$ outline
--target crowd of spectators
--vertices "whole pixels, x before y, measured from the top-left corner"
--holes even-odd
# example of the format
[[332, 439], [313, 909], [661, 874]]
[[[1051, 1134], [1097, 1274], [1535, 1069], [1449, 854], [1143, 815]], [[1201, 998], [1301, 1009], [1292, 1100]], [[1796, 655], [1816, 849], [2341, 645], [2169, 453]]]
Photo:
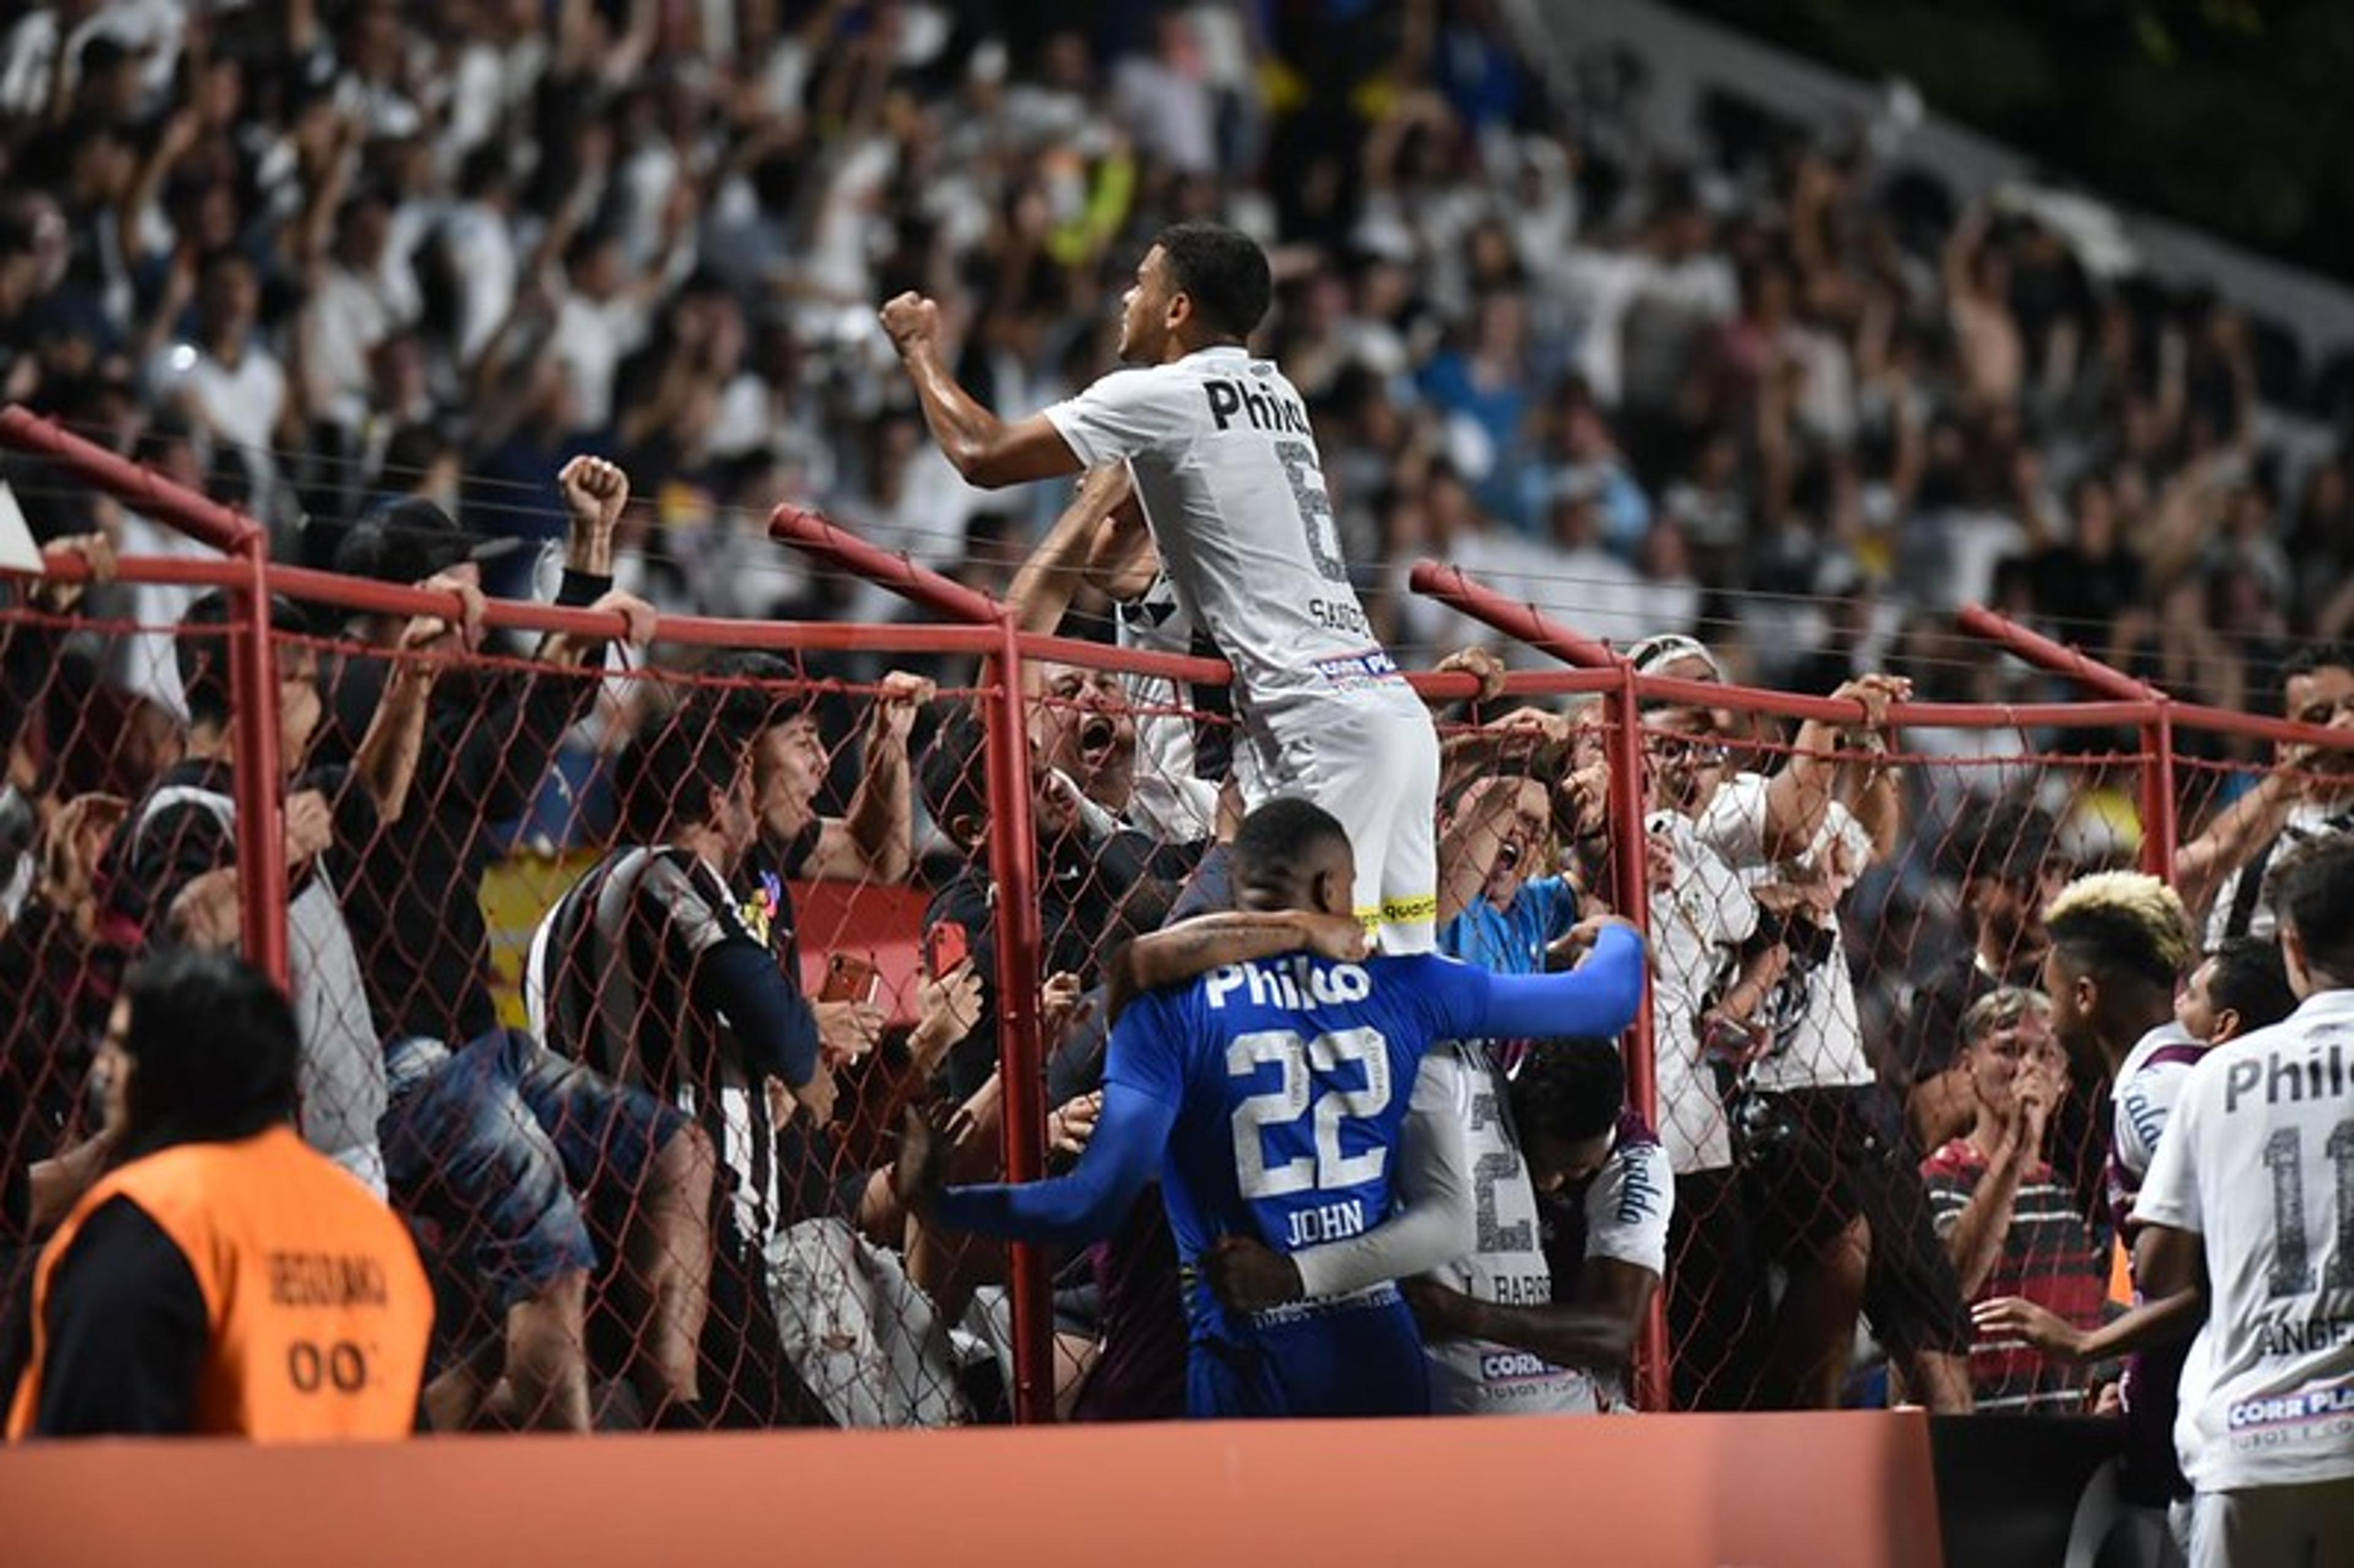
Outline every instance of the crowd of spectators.
[[[1055, 624], [1150, 644], [1154, 590], [1116, 563], [1055, 588], [1013, 573], [1066, 497], [970, 489], [925, 438], [873, 310], [903, 287], [945, 302], [963, 381], [1002, 415], [1030, 414], [1108, 370], [1119, 281], [1162, 223], [1214, 217], [1265, 241], [1278, 284], [1263, 345], [1310, 401], [1346, 555], [1385, 641], [1409, 663], [1483, 641], [1482, 628], [1405, 590], [1406, 567], [1432, 554], [1597, 636], [1649, 643], [1654, 671], [1850, 694], [1982, 700], [2029, 694], [2033, 679], [1942, 630], [1973, 599], [2050, 628], [2184, 697], [2333, 720], [2346, 694], [2287, 663], [2292, 643], [2354, 629], [2348, 457], [2268, 450], [2247, 331], [2230, 303], [2099, 277], [2032, 217], [1899, 177], [1851, 135], [1728, 141], [1702, 166], [1661, 164], [1609, 93], [1563, 100], [1483, 3], [1125, 5], [312, 0], [250, 5], [73, 0], [30, 10], [0, 38], [0, 392], [267, 523], [278, 556], [392, 581], [660, 614], [889, 620], [896, 601], [767, 543], [769, 509], [793, 501]], [[304, 1012], [307, 1049], [339, 1027], [383, 1045], [349, 1161], [477, 1262], [476, 1345], [446, 1346], [436, 1419], [588, 1421], [590, 1371], [610, 1372], [651, 1422], [972, 1418], [996, 1409], [992, 1268], [929, 1235], [893, 1199], [870, 1124], [928, 1084], [964, 1104], [960, 1158], [985, 1170], [999, 1117], [981, 726], [930, 709], [954, 662], [848, 658], [825, 666], [864, 694], [781, 704], [797, 667], [735, 659], [694, 687], [595, 678], [608, 650], [559, 637], [429, 692], [402, 673], [472, 627], [367, 617], [334, 658], [285, 673], [287, 711], [323, 739], [292, 789], [288, 853], [335, 992]], [[2037, 793], [2018, 759], [1917, 784], [1751, 752], [1725, 714], [1664, 713], [1651, 785], [1659, 978], [1663, 1126], [1680, 1196], [1670, 1317], [1700, 1346], [1685, 1403], [1821, 1404], [1843, 1397], [1861, 1313], [1916, 1397], [1966, 1407], [1969, 1297], [2059, 1267], [2080, 1297], [2106, 1265], [2096, 1189], [2105, 1087], [2040, 1050], [2038, 909], [2072, 871], [2123, 858], [2068, 785]], [[124, 941], [230, 939], [236, 886], [217, 787], [227, 726], [195, 590], [99, 585], [90, 604], [146, 633], [11, 629], [8, 936], [10, 1180], [90, 1155], [69, 1048]], [[1048, 668], [1033, 696], [1055, 1139], [1085, 1143], [1108, 951], [1182, 910], [1218, 817], [1219, 726], [1170, 719], [1172, 692]], [[1450, 917], [1493, 923], [1557, 868], [1590, 904], [1607, 847], [1593, 738], [1575, 718], [1529, 715], [1463, 750], [1441, 803]], [[954, 938], [893, 1027], [857, 982], [803, 999], [789, 883], [920, 881]], [[493, 845], [557, 777], [570, 786], [550, 831], [606, 853], [542, 932], [529, 1039], [493, 1034], [476, 892]], [[1143, 1211], [1065, 1299], [1073, 1398], [1130, 1414], [1166, 1400], [1167, 1237]], [[41, 536], [83, 556], [202, 552], [47, 469], [11, 463], [13, 489]], [[2264, 787], [2207, 859], [2220, 876], [2335, 796]], [[447, 1181], [451, 1152], [390, 1131], [429, 1079], [458, 1125], [540, 1125], [466, 1146], [472, 1187]], [[1970, 1370], [1987, 1405], [2083, 1397], [2008, 1351]], [[2067, 1209], [2076, 1231], [2005, 1253], [2017, 1193]], [[703, 961], [693, 987], [661, 963], [725, 949], [760, 955], [767, 980]], [[778, 1306], [776, 1279], [867, 1327], [822, 1329]], [[1755, 1223], [1757, 1171], [1808, 1206]], [[660, 1053], [612, 1041], [652, 1017], [677, 1034]], [[39, 1180], [7, 1216], [19, 1242], [45, 1217]], [[1463, 770], [1472, 756], [1543, 785], [1502, 789]], [[599, 989], [646, 962], [624, 1019]], [[1568, 920], [1526, 914], [1539, 956]], [[598, 1257], [636, 1286], [613, 1305]]]

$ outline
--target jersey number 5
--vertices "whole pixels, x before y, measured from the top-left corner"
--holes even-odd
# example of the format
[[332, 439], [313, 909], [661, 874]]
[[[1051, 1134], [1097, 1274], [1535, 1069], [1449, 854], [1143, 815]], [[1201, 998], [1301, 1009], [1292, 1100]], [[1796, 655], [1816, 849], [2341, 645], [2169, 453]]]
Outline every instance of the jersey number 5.
[[[1356, 1027], [1306, 1039], [1288, 1030], [1259, 1031], [1237, 1036], [1227, 1048], [1227, 1068], [1231, 1077], [1251, 1077], [1267, 1063], [1280, 1067], [1279, 1086], [1244, 1097], [1232, 1110], [1232, 1130], [1240, 1194], [1247, 1202], [1308, 1191], [1348, 1188], [1379, 1179], [1385, 1168], [1387, 1150], [1377, 1146], [1353, 1155], [1343, 1153], [1341, 1132], [1344, 1119], [1372, 1119], [1387, 1108], [1392, 1094], [1391, 1066], [1383, 1035], [1370, 1027]], [[1270, 1165], [1267, 1133], [1288, 1129], [1313, 1114], [1313, 1155], [1304, 1152]], [[1363, 1086], [1347, 1088], [1329, 1081], [1344, 1064], [1362, 1067]]]

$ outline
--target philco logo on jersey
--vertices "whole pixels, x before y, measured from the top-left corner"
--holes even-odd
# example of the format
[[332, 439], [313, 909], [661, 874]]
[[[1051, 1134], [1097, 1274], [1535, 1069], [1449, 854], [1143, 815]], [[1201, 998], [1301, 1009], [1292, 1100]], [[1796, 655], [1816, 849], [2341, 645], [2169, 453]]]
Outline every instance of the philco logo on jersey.
[[2345, 1096], [2348, 1088], [2348, 1066], [2342, 1040], [2330, 1039], [2325, 1054], [2321, 1039], [2315, 1039], [2307, 1047], [2308, 1054], [2301, 1061], [2289, 1051], [2277, 1048], [2267, 1052], [2261, 1062], [2252, 1055], [2232, 1062], [2227, 1072], [2224, 1110], [2229, 1113], [2237, 1109], [2243, 1096], [2253, 1095], [2261, 1084], [2265, 1104], [2275, 1105]]
[[1247, 987], [1252, 1004], [1294, 1012], [1311, 1012], [1320, 1006], [1343, 1004], [1365, 1000], [1371, 992], [1371, 977], [1363, 967], [1350, 963], [1320, 968], [1304, 953], [1284, 959], [1226, 966], [1211, 972], [1207, 979], [1207, 1003], [1213, 1010], [1224, 1009], [1230, 995]]
[[1203, 382], [1212, 417], [1220, 431], [1226, 430], [1238, 412], [1254, 429], [1267, 432], [1313, 436], [1306, 411], [1289, 398], [1272, 391], [1262, 391], [1234, 382], [1213, 379]]

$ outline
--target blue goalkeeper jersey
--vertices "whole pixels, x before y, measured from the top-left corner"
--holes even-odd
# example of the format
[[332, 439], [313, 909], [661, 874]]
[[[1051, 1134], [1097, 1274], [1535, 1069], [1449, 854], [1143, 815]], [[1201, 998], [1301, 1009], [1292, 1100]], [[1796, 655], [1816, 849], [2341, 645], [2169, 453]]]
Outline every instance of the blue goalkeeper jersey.
[[[1284, 1253], [1358, 1234], [1384, 1220], [1391, 1207], [1394, 1150], [1423, 1054], [1440, 1038], [1614, 1034], [1630, 1021], [1643, 992], [1644, 946], [1629, 930], [1606, 930], [1591, 959], [1574, 973], [1510, 978], [1435, 955], [1374, 958], [1362, 964], [1336, 964], [1302, 954], [1226, 968], [1138, 1001], [1120, 1018], [1108, 1046], [1101, 1120], [1076, 1171], [1044, 1183], [952, 1188], [940, 1195], [935, 1217], [948, 1228], [1038, 1240], [1083, 1241], [1108, 1234], [1151, 1178], [1159, 1176], [1182, 1262], [1190, 1268], [1221, 1234], [1247, 1235]], [[1394, 1286], [1362, 1302], [1310, 1302], [1265, 1314], [1234, 1313], [1195, 1278], [1185, 1294], [1195, 1356], [1191, 1399], [1195, 1414], [1370, 1414], [1402, 1406], [1409, 1397], [1373, 1398], [1361, 1388], [1376, 1357], [1419, 1383], [1423, 1359]], [[1310, 1342], [1361, 1351], [1319, 1357], [1314, 1375], [1297, 1364]], [[1383, 1308], [1386, 1327], [1351, 1308]]]
[[[1223, 1234], [1245, 1234], [1286, 1253], [1359, 1234], [1381, 1223], [1391, 1207], [1394, 1151], [1423, 1054], [1434, 1041], [1464, 1033], [1483, 1015], [1488, 976], [1462, 964], [1432, 956], [1375, 958], [1363, 964], [1337, 964], [1299, 954], [1218, 970], [1185, 988], [1147, 996], [1123, 1015], [1111, 1044], [1105, 1079], [1169, 1107], [1174, 1116], [1159, 1174], [1181, 1258], [1190, 1263]], [[1204, 1287], [1186, 1291], [1194, 1338], [1233, 1339], [1246, 1331]]]

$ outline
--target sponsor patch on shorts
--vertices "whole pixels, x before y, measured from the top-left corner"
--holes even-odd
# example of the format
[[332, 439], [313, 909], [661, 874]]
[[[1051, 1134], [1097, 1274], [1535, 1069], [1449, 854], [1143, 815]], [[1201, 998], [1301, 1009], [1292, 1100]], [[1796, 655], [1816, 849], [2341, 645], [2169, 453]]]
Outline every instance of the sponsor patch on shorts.
[[1396, 678], [1398, 674], [1397, 665], [1386, 652], [1376, 647], [1358, 653], [1318, 659], [1310, 667], [1327, 682], [1341, 687], [1358, 686]]

